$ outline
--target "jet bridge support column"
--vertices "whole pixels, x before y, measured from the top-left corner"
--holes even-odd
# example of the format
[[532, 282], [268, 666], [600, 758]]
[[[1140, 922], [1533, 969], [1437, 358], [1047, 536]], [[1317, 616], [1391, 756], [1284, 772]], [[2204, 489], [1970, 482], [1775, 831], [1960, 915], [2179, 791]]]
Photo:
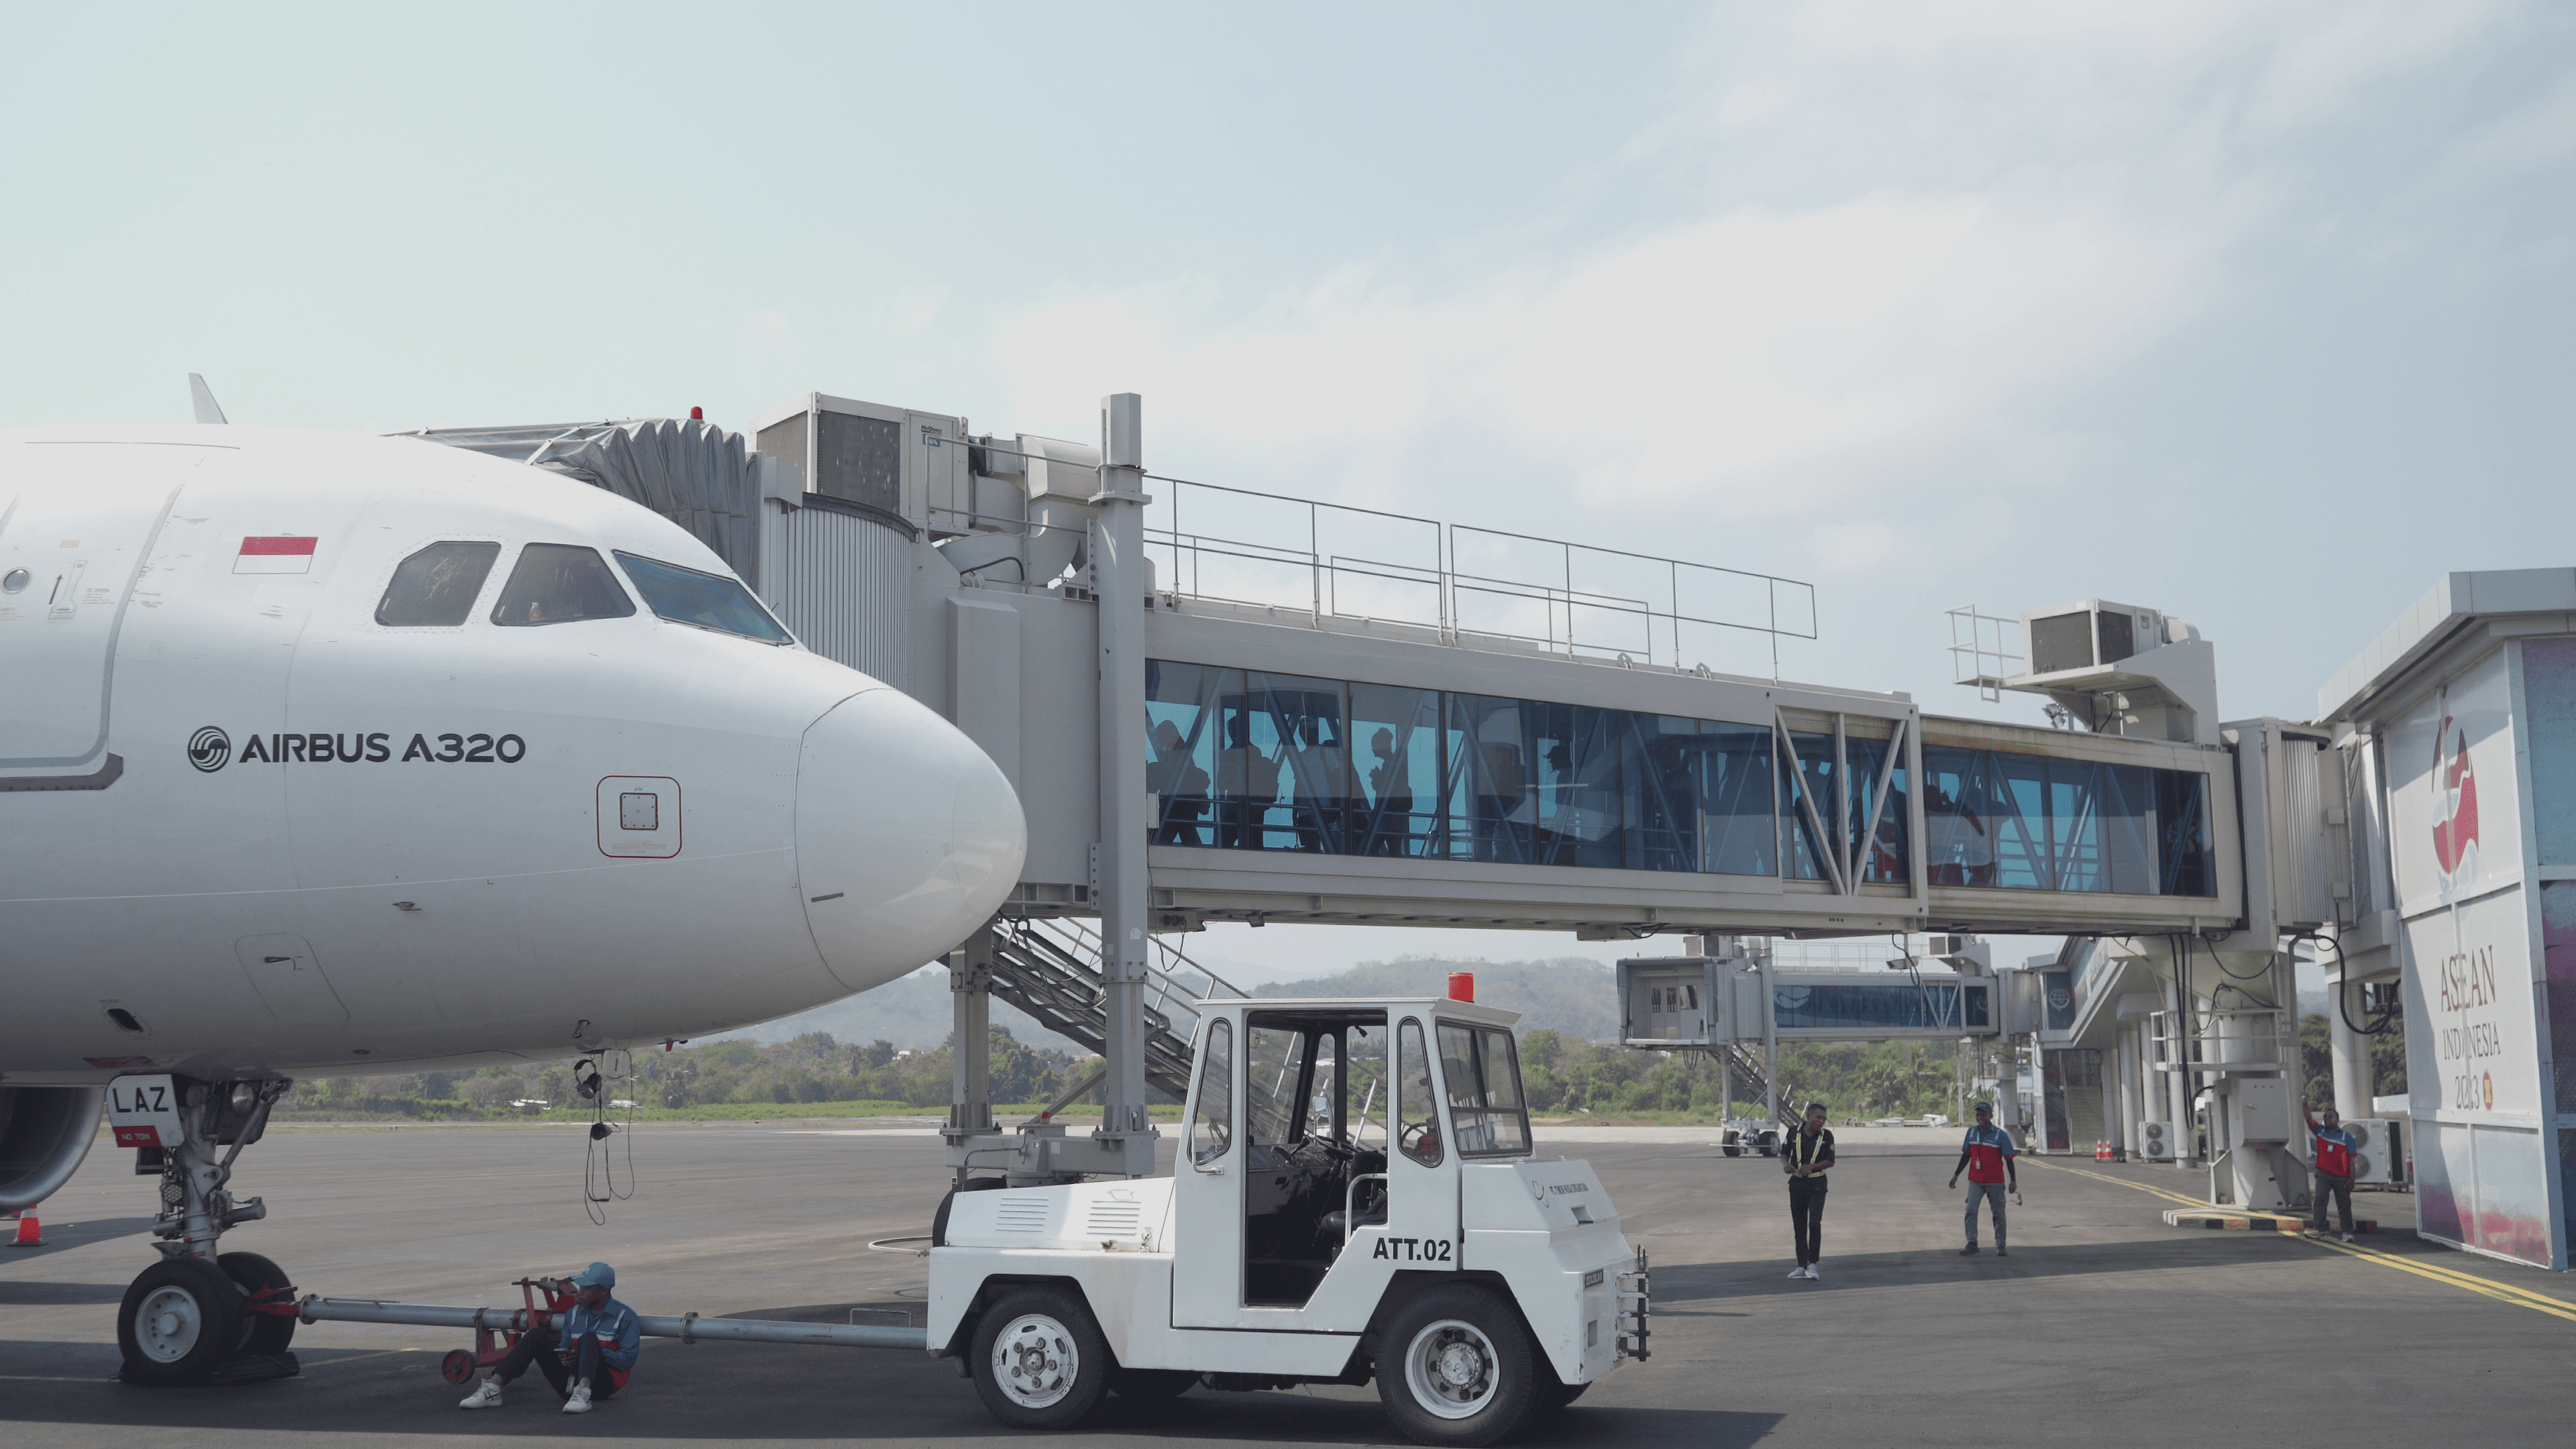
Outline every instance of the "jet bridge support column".
[[[944, 1136], [952, 1146], [962, 1146], [968, 1138], [994, 1132], [990, 1071], [990, 1006], [995, 932], [991, 922], [975, 932], [951, 959], [952, 1021], [952, 1106]], [[961, 1187], [968, 1173], [962, 1160], [955, 1169]]]
[[1099, 823], [1095, 896], [1101, 913], [1104, 995], [1104, 1119], [1094, 1136], [1100, 1155], [1089, 1171], [1145, 1176], [1154, 1171], [1155, 1132], [1147, 1110], [1143, 1000], [1148, 964], [1147, 782], [1145, 764], [1145, 603], [1153, 580], [1144, 552], [1141, 398], [1120, 393], [1101, 400], [1101, 468], [1090, 554], [1096, 574], [1099, 662]]
[[[2180, 1069], [2164, 1073], [2169, 1100], [2168, 1108], [2175, 1144], [2173, 1166], [2186, 1171], [2195, 1167], [2197, 1135], [2194, 1122], [2195, 1083], [2189, 1071]], [[2193, 992], [2178, 967], [2170, 989], [2174, 1039], [2172, 1046], [2177, 1066], [2188, 1059], [2191, 1012], [2194, 1006]]]
[[1763, 1011], [1765, 1082], [1765, 1123], [1778, 1122], [1780, 1113], [1776, 998], [1771, 978], [1772, 957], [1767, 947], [1757, 959], [1759, 988]]

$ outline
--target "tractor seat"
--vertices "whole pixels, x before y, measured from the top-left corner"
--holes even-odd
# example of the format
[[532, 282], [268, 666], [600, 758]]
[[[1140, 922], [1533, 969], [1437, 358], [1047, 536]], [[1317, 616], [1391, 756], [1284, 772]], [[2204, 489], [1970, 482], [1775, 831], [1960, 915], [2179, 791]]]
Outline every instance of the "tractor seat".
[[1335, 1209], [1322, 1216], [1320, 1228], [1328, 1242], [1338, 1247], [1350, 1230], [1365, 1226], [1386, 1224], [1389, 1219], [1383, 1207], [1361, 1209], [1355, 1219], [1351, 1219], [1346, 1209]]

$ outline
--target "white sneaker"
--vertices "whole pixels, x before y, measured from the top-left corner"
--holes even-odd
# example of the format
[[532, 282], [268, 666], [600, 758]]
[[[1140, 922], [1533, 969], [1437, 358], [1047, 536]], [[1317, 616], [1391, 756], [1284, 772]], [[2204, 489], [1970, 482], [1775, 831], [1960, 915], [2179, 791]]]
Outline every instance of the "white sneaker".
[[2356, 1240], [2354, 1235], [2350, 1233], [2344, 1233], [2340, 1235], [2342, 1243], [2354, 1243]]
[[498, 1380], [485, 1378], [472, 1393], [460, 1401], [459, 1407], [468, 1410], [498, 1407], [502, 1404], [502, 1386]]
[[1819, 1265], [1811, 1264], [1806, 1267], [1803, 1276], [1810, 1281], [1816, 1281], [1820, 1280]]
[[587, 1413], [592, 1410], [591, 1389], [588, 1384], [584, 1383], [573, 1386], [561, 1412], [571, 1414]]
[[1807, 1275], [1807, 1269], [1803, 1264], [1792, 1269], [1786, 1276], [1790, 1279], [1804, 1279]]

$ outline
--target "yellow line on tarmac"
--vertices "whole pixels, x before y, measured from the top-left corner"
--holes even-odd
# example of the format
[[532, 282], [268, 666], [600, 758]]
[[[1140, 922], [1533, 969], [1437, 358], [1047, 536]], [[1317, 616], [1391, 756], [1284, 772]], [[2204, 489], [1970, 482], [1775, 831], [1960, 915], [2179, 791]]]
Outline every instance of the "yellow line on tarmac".
[[[2503, 1284], [2452, 1269], [2412, 1261], [2383, 1250], [2362, 1247], [2319, 1237], [2300, 1237], [2302, 1241], [2499, 1300], [2576, 1323], [2576, 1303]], [[2206, 1203], [2144, 1184], [2041, 1160], [2038, 1164], [2100, 1181], [2130, 1187], [2196, 1208], [2208, 1208]]]
[[2510, 1304], [2527, 1308], [2576, 1323], [2576, 1305], [2562, 1299], [2513, 1288], [2471, 1275], [2407, 1260], [2381, 1250], [2368, 1249], [2322, 1238], [2304, 1239], [2325, 1248], [2474, 1292]]
[[2200, 1199], [2184, 1196], [2145, 1184], [2077, 1168], [2035, 1160], [2035, 1164], [2069, 1172], [2098, 1181], [2120, 1185], [2156, 1195], [2186, 1206], [2204, 1209], [2208, 1205]]

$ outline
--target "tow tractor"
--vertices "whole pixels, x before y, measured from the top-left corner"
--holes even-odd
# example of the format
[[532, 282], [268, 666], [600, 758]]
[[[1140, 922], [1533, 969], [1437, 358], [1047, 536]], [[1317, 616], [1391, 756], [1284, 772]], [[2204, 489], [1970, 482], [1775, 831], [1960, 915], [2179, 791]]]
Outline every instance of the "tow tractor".
[[1398, 1429], [1425, 1445], [1485, 1445], [1568, 1403], [1626, 1361], [1646, 1359], [1650, 1294], [1645, 1253], [1623, 1238], [1616, 1209], [1588, 1162], [1535, 1157], [1509, 1012], [1451, 999], [1208, 1001], [1197, 1028], [1186, 1125], [1171, 1177], [1018, 1183], [1005, 1176], [970, 1177], [950, 1192], [934, 1223], [926, 1347], [963, 1362], [989, 1412], [1013, 1427], [1063, 1430], [1081, 1423], [1107, 1396], [1167, 1399], [1199, 1383], [1220, 1391], [1371, 1382]]

